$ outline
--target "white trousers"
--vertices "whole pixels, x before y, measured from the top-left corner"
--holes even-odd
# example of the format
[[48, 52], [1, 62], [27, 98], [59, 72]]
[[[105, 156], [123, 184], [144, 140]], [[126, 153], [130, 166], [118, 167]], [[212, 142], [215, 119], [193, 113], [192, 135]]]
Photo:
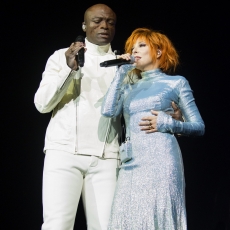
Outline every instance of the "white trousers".
[[[44, 222], [42, 226], [42, 230], [72, 230], [74, 225], [75, 217], [81, 193], [87, 222], [87, 230], [106, 230], [108, 224], [111, 208], [114, 193], [116, 184], [116, 169], [118, 165], [117, 159], [103, 159], [93, 156], [77, 155], [57, 150], [47, 150], [45, 158], [43, 176], [43, 214]], [[80, 225], [78, 229], [81, 229]]]

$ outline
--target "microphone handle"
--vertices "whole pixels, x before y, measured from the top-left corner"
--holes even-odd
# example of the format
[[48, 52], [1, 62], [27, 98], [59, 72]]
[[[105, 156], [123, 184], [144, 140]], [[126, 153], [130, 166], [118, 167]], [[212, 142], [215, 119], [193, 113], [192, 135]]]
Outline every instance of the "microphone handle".
[[78, 63], [80, 67], [83, 67], [84, 65], [84, 48], [81, 48], [78, 52]]
[[[77, 57], [76, 61], [77, 60], [79, 66], [82, 67], [84, 66], [85, 59], [84, 56], [84, 48], [82, 48], [78, 51], [78, 55], [75, 57]], [[75, 42], [83, 42], [83, 43], [85, 42], [85, 38], [81, 35], [79, 35], [75, 40]]]
[[[126, 64], [130, 64], [130, 59], [129, 61], [125, 60], [121, 61], [122, 59], [116, 59], [113, 61], [114, 60], [105, 61], [101, 63], [100, 62], [100, 67], [109, 67], [122, 65]], [[118, 65], [118, 63], [117, 60], [119, 60], [120, 61]]]

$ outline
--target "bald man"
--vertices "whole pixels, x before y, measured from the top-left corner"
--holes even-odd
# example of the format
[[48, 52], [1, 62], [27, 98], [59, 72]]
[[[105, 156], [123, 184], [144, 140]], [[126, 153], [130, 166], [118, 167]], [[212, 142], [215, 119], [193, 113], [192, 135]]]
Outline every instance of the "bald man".
[[[52, 112], [52, 116], [46, 132], [44, 152], [45, 156], [43, 178], [43, 212], [44, 222], [42, 226], [42, 230], [68, 230], [73, 229], [78, 204], [81, 194], [83, 201], [87, 222], [87, 228], [90, 230], [106, 230], [108, 222], [116, 183], [116, 169], [119, 165], [118, 154], [119, 149], [118, 138], [118, 133], [120, 133], [120, 118], [110, 119], [103, 117], [100, 112], [102, 100], [115, 74], [115, 68], [101, 68], [99, 65], [101, 62], [115, 58], [110, 45], [115, 33], [116, 15], [109, 7], [103, 4], [97, 4], [86, 10], [83, 23], [82, 28], [86, 35], [85, 43], [81, 42], [72, 43], [69, 48], [57, 50], [48, 60], [42, 78], [40, 85], [35, 95], [35, 104], [37, 109], [42, 113]], [[78, 52], [81, 48], [85, 48], [85, 62], [84, 67], [80, 67], [75, 58]]]

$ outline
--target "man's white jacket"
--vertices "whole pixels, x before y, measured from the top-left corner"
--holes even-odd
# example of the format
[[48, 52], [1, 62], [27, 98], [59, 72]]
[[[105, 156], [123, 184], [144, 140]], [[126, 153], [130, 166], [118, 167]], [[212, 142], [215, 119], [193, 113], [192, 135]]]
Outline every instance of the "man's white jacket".
[[101, 62], [115, 58], [113, 53], [109, 44], [105, 46], [98, 46], [91, 43], [86, 40], [85, 62], [84, 67], [80, 67], [78, 71], [73, 71], [66, 65], [65, 51], [68, 49], [61, 49], [55, 52], [48, 60], [42, 76], [42, 80], [34, 98], [36, 108], [42, 113], [47, 113], [53, 111], [51, 119], [46, 132], [44, 151], [50, 149], [54, 149], [66, 151], [75, 154], [93, 155], [108, 158], [117, 158], [119, 148], [118, 141], [118, 135], [120, 132], [120, 117], [114, 118], [107, 118], [101, 115], [101, 106], [103, 98], [115, 74], [116, 67], [100, 67]]

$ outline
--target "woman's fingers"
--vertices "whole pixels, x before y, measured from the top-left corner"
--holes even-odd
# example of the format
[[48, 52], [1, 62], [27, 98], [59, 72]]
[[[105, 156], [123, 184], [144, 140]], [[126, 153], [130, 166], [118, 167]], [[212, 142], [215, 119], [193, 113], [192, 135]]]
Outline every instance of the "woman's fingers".
[[130, 56], [131, 56], [128, 52], [127, 54], [123, 54], [119, 56], [119, 58], [127, 60], [130, 60]]

